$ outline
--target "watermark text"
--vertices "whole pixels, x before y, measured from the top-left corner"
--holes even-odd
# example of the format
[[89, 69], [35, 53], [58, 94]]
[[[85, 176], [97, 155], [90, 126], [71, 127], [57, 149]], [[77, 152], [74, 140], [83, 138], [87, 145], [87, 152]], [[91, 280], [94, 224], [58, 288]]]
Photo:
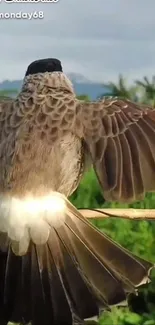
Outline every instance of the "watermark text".
[[44, 13], [43, 11], [39, 11], [29, 12], [20, 11], [18, 12], [0, 12], [0, 19], [20, 19], [18, 20], [23, 19], [27, 20], [38, 19], [43, 19], [44, 17]]
[[[37, 2], [46, 3], [56, 3], [60, 1], [58, 0], [5, 0], [6, 3], [39, 3]], [[0, 1], [1, 3], [1, 0]]]

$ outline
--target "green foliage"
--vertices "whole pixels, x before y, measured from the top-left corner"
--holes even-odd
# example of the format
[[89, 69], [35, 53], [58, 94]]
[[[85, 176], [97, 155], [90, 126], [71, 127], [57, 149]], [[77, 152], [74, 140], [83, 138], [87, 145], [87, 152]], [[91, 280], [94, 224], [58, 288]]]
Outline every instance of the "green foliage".
[[[150, 221], [142, 221], [126, 220], [119, 218], [108, 218], [104, 220], [96, 220], [92, 221], [99, 229], [107, 234], [123, 246], [139, 256], [153, 262], [155, 261], [155, 223]], [[148, 208], [150, 209], [155, 208], [155, 193], [148, 193], [143, 201], [130, 204], [109, 203], [104, 201], [96, 176], [93, 170], [90, 170], [85, 176], [76, 192], [72, 195], [71, 200], [76, 207], [81, 208], [105, 207], [114, 208]], [[143, 302], [142, 311], [139, 313], [129, 311], [129, 309], [113, 308], [111, 313], [105, 311], [101, 316], [99, 324], [112, 325], [143, 325], [155, 325], [155, 275], [152, 273], [152, 283], [147, 287], [140, 290], [141, 298]], [[138, 307], [139, 302], [131, 299], [131, 309], [135, 311]]]
[[143, 81], [136, 80], [135, 82], [136, 84], [137, 85], [143, 88], [144, 91], [143, 100], [144, 103], [149, 103], [153, 106], [155, 106], [155, 76], [153, 76], [151, 81], [149, 81], [149, 79], [145, 76], [143, 79]]
[[101, 317], [100, 316], [99, 324], [102, 325], [155, 325], [155, 321], [154, 319], [150, 319], [149, 316], [146, 315], [142, 316], [132, 312], [131, 313], [127, 307], [126, 309], [122, 308], [120, 309], [115, 307], [111, 313], [107, 312], [103, 313]]
[[[109, 88], [112, 95], [118, 97], [124, 98], [126, 99], [130, 99], [134, 101], [137, 101], [139, 97], [139, 89], [138, 85], [134, 85], [129, 87], [127, 87], [125, 78], [121, 75], [119, 75], [118, 82], [117, 84], [116, 84], [112, 82], [102, 84], [104, 85], [102, 86], [107, 87]], [[105, 94], [102, 96], [101, 94], [101, 97], [106, 96], [105, 95]]]
[[7, 97], [12, 97], [18, 93], [16, 89], [11, 89], [7, 90], [9, 89], [3, 89], [5, 90], [0, 90], [0, 99], [4, 99], [3, 98], [5, 99]]
[[[127, 82], [123, 76], [119, 74], [118, 81], [116, 84], [112, 82], [102, 84], [105, 86], [109, 88], [112, 95], [114, 96], [123, 98], [128, 99], [134, 101], [139, 101], [145, 104], [148, 104], [154, 107], [155, 107], [155, 76], [152, 76], [152, 78], [150, 81], [145, 75], [143, 79], [144, 80], [135, 80], [133, 85], [129, 86], [127, 86]], [[101, 94], [100, 98], [101, 97], [105, 96], [105, 94]]]
[[90, 101], [90, 99], [88, 95], [82, 94], [84, 95], [80, 95], [76, 97], [80, 100], [82, 100], [88, 102]]

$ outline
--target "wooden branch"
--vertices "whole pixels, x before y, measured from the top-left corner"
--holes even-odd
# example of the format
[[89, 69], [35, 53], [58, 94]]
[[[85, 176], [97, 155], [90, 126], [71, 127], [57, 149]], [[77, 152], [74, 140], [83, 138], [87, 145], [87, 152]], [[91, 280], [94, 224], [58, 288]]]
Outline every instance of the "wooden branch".
[[114, 209], [108, 208], [104, 209], [79, 209], [79, 210], [84, 217], [90, 219], [96, 218], [103, 219], [110, 217], [114, 217], [127, 219], [140, 220], [155, 220], [155, 209], [135, 209], [131, 208], [127, 209], [113, 208]]

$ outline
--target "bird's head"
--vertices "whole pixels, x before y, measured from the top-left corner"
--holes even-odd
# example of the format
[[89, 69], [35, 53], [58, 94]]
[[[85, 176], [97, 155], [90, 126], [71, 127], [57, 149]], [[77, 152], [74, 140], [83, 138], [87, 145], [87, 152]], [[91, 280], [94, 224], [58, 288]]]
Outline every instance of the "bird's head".
[[42, 59], [34, 61], [28, 66], [25, 76], [50, 72], [48, 73], [57, 72], [63, 72], [61, 62], [60, 60], [53, 58], [45, 58], [47, 59]]
[[42, 92], [43, 88], [49, 87], [48, 88], [49, 90], [55, 88], [53, 89], [57, 89], [59, 88], [68, 90], [69, 92], [73, 92], [73, 86], [71, 82], [63, 72], [61, 61], [55, 58], [44, 58], [46, 59], [41, 59], [34, 61], [33, 62], [29, 64], [26, 71], [24, 81], [23, 88], [22, 90], [30, 91], [34, 91], [38, 90], [38, 91]]

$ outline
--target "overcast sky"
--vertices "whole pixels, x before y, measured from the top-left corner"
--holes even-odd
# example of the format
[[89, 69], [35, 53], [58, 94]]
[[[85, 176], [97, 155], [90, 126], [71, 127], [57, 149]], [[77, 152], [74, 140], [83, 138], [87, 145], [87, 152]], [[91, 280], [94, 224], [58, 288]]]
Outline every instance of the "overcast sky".
[[23, 12], [31, 13], [35, 11], [43, 11], [44, 15], [44, 19], [0, 19], [0, 80], [9, 79], [20, 79], [24, 76], [27, 65], [32, 61], [39, 58], [54, 57], [61, 59], [65, 72], [78, 72], [90, 79], [102, 81], [117, 80], [118, 74], [121, 73], [129, 79], [140, 78], [146, 75], [151, 77], [155, 72], [155, 0], [60, 0], [56, 3], [38, 3], [34, 4], [28, 3], [23, 4], [19, 3], [6, 3], [1, 0], [0, 7], [0, 13], [8, 13]]

